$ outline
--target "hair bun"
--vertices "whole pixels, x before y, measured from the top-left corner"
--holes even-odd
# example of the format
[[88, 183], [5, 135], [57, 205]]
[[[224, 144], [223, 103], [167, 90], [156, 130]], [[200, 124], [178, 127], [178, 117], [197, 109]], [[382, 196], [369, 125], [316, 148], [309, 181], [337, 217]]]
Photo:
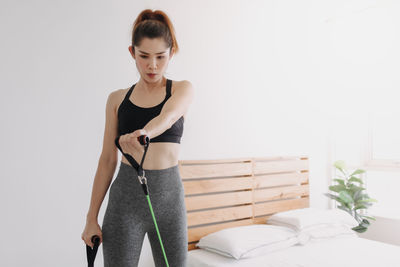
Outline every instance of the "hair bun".
[[165, 23], [165, 16], [164, 18], [163, 14], [156, 12], [151, 11], [153, 10], [148, 9], [146, 10], [145, 10], [142, 16], [142, 21], [147, 20], [154, 20], [159, 21]]
[[163, 38], [170, 49], [174, 48], [174, 52], [177, 53], [179, 49], [178, 46], [173, 25], [167, 14], [160, 10], [153, 11], [150, 9], [144, 9], [138, 16], [135, 21], [133, 25], [132, 34], [132, 46], [138, 46], [143, 38], [146, 37], [152, 38], [159, 37]]

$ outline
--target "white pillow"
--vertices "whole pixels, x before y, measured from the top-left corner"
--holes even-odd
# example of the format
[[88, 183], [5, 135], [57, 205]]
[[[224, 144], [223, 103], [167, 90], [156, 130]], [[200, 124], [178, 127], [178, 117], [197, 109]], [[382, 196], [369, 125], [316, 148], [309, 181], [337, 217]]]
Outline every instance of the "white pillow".
[[228, 228], [209, 234], [201, 238], [196, 245], [197, 247], [228, 257], [237, 259], [256, 257], [274, 251], [286, 248], [294, 245], [298, 243], [297, 234], [294, 230], [283, 226], [260, 224], [253, 225], [250, 225]]
[[331, 209], [323, 209], [315, 208], [307, 207], [309, 208], [297, 209], [275, 213], [267, 219], [266, 224], [284, 226], [289, 227], [297, 231], [300, 231], [308, 227], [319, 225], [345, 225], [350, 228], [357, 226], [358, 224], [357, 220], [345, 211], [337, 208]]
[[337, 237], [338, 236], [351, 236], [358, 237], [354, 230], [350, 229], [348, 226], [341, 224], [328, 224], [326, 225], [318, 225], [307, 227], [302, 230], [298, 232], [298, 236], [299, 244], [304, 245], [309, 242], [312, 241], [324, 240]]

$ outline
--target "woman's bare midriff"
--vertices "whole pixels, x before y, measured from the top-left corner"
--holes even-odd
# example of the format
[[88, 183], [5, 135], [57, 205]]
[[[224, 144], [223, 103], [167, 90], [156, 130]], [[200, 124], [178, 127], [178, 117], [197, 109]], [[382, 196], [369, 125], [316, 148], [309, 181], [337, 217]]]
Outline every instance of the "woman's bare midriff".
[[[180, 145], [179, 143], [165, 142], [156, 142], [152, 143], [150, 142], [148, 146], [147, 151], [145, 158], [143, 162], [143, 169], [154, 170], [165, 169], [174, 166], [178, 164], [178, 160]], [[143, 156], [144, 152], [134, 152], [133, 157], [139, 165], [140, 164]], [[124, 155], [122, 155], [122, 159], [121, 161], [129, 165], [131, 165]]]

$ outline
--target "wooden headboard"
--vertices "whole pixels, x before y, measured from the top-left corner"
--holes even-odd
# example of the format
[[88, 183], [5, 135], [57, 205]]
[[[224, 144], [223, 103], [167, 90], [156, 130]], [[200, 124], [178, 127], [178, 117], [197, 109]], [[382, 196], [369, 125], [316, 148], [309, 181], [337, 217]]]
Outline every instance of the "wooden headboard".
[[264, 224], [269, 217], [276, 212], [309, 207], [309, 165], [307, 156], [285, 156], [283, 157], [262, 157], [209, 160], [182, 160], [178, 162], [185, 193], [185, 201], [187, 212], [188, 234], [188, 250], [199, 249], [195, 245], [201, 237], [225, 228], [255, 224]]

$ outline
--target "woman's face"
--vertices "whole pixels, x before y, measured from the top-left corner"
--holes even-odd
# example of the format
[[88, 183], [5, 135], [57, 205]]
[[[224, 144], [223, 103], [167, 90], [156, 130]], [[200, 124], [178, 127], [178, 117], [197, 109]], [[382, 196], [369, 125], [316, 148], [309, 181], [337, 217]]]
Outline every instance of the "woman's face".
[[[143, 38], [140, 46], [135, 46], [134, 54], [132, 50], [132, 46], [128, 47], [131, 54], [135, 60], [137, 68], [141, 75], [141, 77], [150, 83], [155, 82], [162, 78], [164, 73], [168, 66], [169, 61], [172, 57], [173, 53], [173, 48], [171, 53], [169, 53], [169, 49], [166, 44], [162, 38], [156, 38], [152, 39], [148, 38]], [[155, 73], [155, 75], [147, 75], [151, 73]]]

